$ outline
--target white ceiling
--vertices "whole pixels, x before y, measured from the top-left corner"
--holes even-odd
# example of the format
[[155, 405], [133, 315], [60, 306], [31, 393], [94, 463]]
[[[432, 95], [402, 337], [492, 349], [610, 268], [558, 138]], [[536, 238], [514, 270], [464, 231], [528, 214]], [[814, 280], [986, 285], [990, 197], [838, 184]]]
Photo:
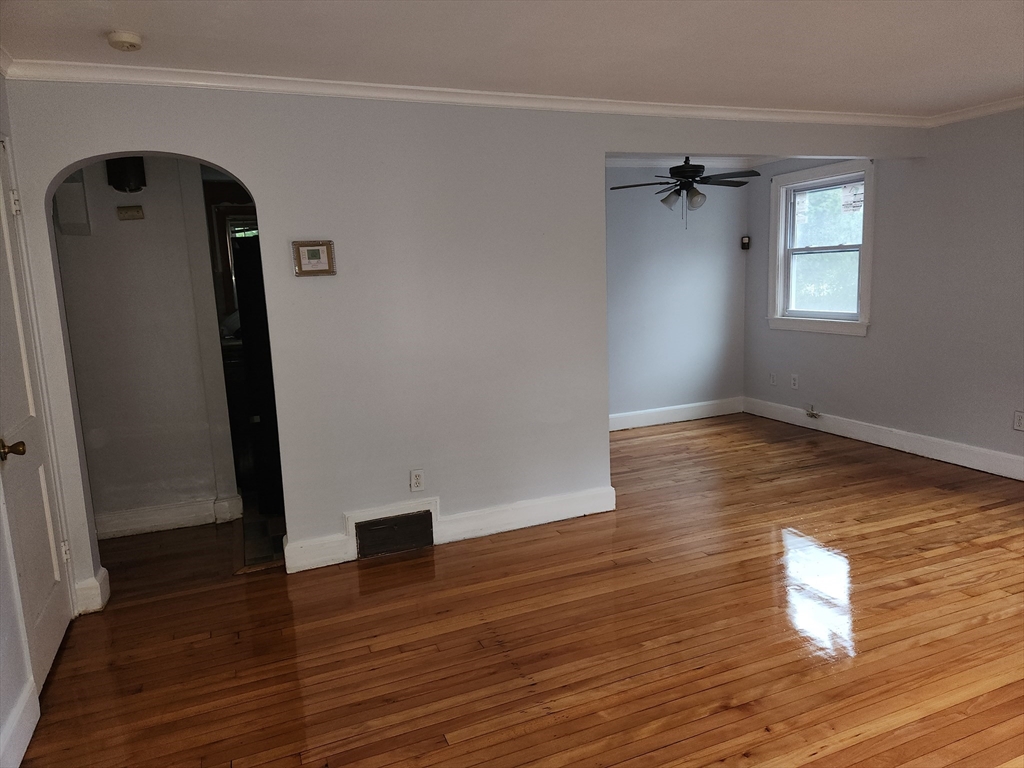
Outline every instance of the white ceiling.
[[[663, 104], [931, 118], [993, 105], [1003, 108], [1024, 104], [1024, 0], [676, 0], [499, 0], [145, 0], [0, 0], [0, 39], [10, 77], [31, 77], [33, 63], [52, 61], [162, 68], [336, 81]], [[112, 28], [139, 32], [144, 38], [143, 51], [127, 54], [110, 49], [104, 37]]]

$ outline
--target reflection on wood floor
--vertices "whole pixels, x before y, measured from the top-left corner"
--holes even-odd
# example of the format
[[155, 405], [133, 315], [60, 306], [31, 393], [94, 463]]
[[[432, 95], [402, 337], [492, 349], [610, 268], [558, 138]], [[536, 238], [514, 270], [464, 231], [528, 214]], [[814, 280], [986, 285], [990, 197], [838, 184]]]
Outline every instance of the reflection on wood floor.
[[[278, 570], [235, 576], [209, 562], [217, 546], [180, 547], [181, 537], [217, 536], [213, 530], [159, 533], [150, 549], [108, 556], [113, 594], [107, 610], [75, 621], [42, 698], [43, 713], [25, 765], [227, 768], [346, 767], [681, 766], [1022, 766], [1024, 738], [1024, 484], [752, 416], [738, 415], [612, 434], [612, 479], [618, 493], [618, 511], [444, 546], [405, 557], [345, 564], [288, 576]], [[172, 581], [144, 562], [174, 549], [187, 574]]]

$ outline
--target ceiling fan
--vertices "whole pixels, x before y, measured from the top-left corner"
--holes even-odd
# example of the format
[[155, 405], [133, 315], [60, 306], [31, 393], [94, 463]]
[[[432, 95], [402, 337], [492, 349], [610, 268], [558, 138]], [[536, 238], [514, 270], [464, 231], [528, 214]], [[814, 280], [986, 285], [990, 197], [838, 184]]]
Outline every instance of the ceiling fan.
[[696, 210], [704, 204], [707, 196], [696, 188], [695, 184], [732, 187], [742, 187], [749, 182], [736, 179], [761, 176], [757, 171], [749, 170], [729, 172], [704, 176], [705, 165], [690, 163], [690, 156], [686, 156], [684, 164], [671, 167], [668, 176], [655, 175], [664, 181], [614, 186], [610, 190], [650, 186], [659, 186], [658, 194], [668, 193], [660, 201], [670, 209], [674, 209], [677, 202], [685, 195], [686, 205], [683, 210], [684, 216], [686, 210]]

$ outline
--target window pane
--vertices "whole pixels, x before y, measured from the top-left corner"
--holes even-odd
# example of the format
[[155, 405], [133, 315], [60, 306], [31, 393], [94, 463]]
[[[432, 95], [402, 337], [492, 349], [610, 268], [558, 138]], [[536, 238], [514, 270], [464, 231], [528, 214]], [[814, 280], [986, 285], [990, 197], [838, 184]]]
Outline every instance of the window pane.
[[841, 245], [858, 245], [862, 243], [864, 181], [825, 189], [793, 192], [793, 219], [792, 248], [802, 248]]
[[789, 310], [844, 313], [857, 313], [858, 307], [859, 251], [839, 251], [835, 252], [795, 253], [791, 255]]

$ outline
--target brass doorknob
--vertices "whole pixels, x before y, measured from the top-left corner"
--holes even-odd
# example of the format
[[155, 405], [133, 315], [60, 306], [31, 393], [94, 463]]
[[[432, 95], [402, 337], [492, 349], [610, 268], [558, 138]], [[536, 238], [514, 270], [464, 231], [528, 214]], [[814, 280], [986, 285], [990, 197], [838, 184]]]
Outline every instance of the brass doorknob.
[[19, 441], [9, 445], [0, 438], [0, 461], [5, 461], [10, 454], [22, 456], [26, 454], [26, 447], [24, 441]]

